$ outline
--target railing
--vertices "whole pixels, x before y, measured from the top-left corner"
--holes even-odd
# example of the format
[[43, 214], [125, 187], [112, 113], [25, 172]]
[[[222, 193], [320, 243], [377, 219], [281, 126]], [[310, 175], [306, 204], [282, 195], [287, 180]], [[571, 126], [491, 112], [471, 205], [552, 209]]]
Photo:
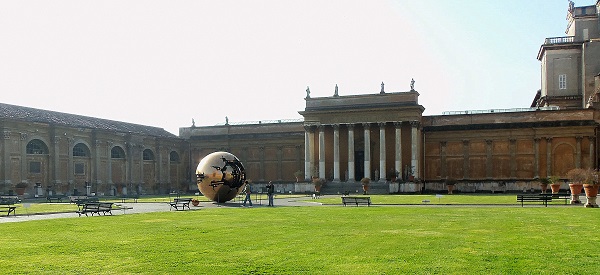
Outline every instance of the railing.
[[549, 107], [529, 108], [522, 108], [500, 109], [477, 110], [454, 111], [446, 111], [442, 112], [442, 115], [455, 115], [476, 114], [499, 113], [522, 112], [527, 112], [543, 110], [557, 110], [561, 109], [557, 106], [547, 106]]
[[569, 43], [573, 43], [574, 41], [574, 36], [567, 36], [565, 37], [555, 37], [547, 38], [546, 37], [544, 45], [553, 44], [558, 44]]
[[[290, 119], [270, 120], [251, 121], [237, 122], [230, 122], [226, 125], [244, 125], [265, 124], [272, 124], [285, 123], [302, 122], [305, 120], [301, 118], [299, 119]], [[224, 123], [219, 123], [215, 125], [218, 126], [222, 126], [227, 124]]]

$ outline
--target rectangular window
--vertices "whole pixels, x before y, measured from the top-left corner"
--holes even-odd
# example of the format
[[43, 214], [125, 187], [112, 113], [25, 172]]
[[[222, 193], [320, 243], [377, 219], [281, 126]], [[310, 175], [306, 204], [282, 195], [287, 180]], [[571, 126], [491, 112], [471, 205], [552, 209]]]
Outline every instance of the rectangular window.
[[563, 90], [566, 89], [567, 89], [567, 79], [566, 74], [563, 74], [559, 75], [559, 89]]
[[74, 165], [75, 170], [75, 174], [80, 175], [86, 174], [85, 173], [85, 165], [82, 163], [75, 163], [75, 167]]
[[30, 162], [29, 165], [29, 171], [30, 173], [39, 174], [41, 173], [41, 162]]

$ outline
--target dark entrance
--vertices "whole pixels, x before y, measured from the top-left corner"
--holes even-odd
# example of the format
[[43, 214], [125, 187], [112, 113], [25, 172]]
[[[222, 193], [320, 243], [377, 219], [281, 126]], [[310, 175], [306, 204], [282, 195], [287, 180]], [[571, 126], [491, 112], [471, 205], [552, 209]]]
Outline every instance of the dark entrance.
[[355, 160], [354, 164], [355, 168], [355, 177], [356, 181], [360, 181], [363, 177], [364, 179], [364, 151], [355, 151]]

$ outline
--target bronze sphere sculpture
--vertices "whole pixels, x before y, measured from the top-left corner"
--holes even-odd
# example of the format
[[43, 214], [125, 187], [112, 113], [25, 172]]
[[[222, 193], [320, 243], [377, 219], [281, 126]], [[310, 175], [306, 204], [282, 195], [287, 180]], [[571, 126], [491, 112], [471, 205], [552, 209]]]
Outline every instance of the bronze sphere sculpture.
[[211, 200], [219, 203], [226, 202], [236, 197], [244, 188], [246, 177], [245, 170], [242, 164], [236, 156], [227, 152], [215, 152], [208, 155], [201, 160], [196, 169], [197, 185], [200, 191], [203, 195]]

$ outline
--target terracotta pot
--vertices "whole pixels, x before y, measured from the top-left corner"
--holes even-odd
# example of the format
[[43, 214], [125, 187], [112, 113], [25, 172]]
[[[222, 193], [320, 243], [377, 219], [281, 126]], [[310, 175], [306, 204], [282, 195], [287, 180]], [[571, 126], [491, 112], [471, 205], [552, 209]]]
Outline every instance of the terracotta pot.
[[197, 200], [193, 200], [191, 201], [193, 206], [198, 206], [199, 205], [199, 201]]
[[571, 183], [569, 185], [571, 192], [571, 204], [581, 204], [581, 202], [579, 198], [580, 193], [581, 194], [583, 186], [583, 184], [577, 183]]
[[541, 193], [544, 194], [545, 194], [547, 190], [548, 184], [540, 184], [541, 189]]
[[559, 193], [561, 184], [554, 183], [556, 184], [551, 184], [550, 186], [553, 194]]
[[321, 187], [323, 186], [315, 186], [315, 192], [320, 193], [321, 191]]
[[363, 188], [363, 194], [367, 194], [367, 193], [369, 190], [369, 185], [364, 185], [362, 186]]
[[599, 207], [597, 203], [596, 202], [598, 191], [600, 186], [596, 184], [584, 184], [583, 187], [584, 188], [587, 200], [585, 207], [594, 208], [595, 208]]
[[25, 189], [26, 188], [16, 188], [15, 190], [17, 194], [17, 195], [22, 196], [24, 195]]
[[453, 194], [454, 186], [455, 185], [447, 185], [448, 194]]

